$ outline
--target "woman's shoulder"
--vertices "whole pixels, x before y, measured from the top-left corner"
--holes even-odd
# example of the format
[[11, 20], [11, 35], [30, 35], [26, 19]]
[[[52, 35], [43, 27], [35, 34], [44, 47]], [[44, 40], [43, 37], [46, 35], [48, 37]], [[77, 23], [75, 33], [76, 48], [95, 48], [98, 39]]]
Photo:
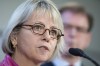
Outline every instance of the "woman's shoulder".
[[6, 55], [4, 59], [0, 62], [0, 66], [8, 66], [8, 61], [9, 63], [7, 56], [9, 55]]
[[4, 61], [4, 59], [1, 63], [0, 61], [0, 66], [5, 66], [4, 63], [5, 65]]
[[0, 66], [18, 66], [15, 62], [11, 57], [12, 56], [6, 55], [2, 62], [0, 62]]

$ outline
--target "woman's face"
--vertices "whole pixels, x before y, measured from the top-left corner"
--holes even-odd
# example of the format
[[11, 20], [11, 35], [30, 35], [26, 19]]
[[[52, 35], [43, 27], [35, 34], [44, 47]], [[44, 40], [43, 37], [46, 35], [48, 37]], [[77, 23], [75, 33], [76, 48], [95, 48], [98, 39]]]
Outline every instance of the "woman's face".
[[[27, 26], [23, 26], [23, 29], [22, 27], [17, 37], [17, 48], [16, 53], [21, 54], [21, 55], [26, 57], [28, 59], [40, 62], [48, 60], [50, 58], [51, 58], [52, 55], [56, 47], [57, 43], [57, 39], [50, 38], [52, 37], [49, 35], [49, 31], [47, 30], [45, 32], [43, 35], [35, 34], [37, 33], [32, 32], [32, 30], [28, 30], [32, 27]], [[34, 25], [35, 23], [39, 23], [45, 25], [45, 29], [49, 29], [52, 27], [56, 27], [54, 28], [58, 27], [56, 26], [51, 18], [48, 17], [50, 16], [44, 15], [42, 16], [44, 17], [37, 18], [33, 15], [27, 20], [28, 21], [23, 24], [28, 25]], [[36, 27], [36, 29], [38, 28], [40, 27]]]

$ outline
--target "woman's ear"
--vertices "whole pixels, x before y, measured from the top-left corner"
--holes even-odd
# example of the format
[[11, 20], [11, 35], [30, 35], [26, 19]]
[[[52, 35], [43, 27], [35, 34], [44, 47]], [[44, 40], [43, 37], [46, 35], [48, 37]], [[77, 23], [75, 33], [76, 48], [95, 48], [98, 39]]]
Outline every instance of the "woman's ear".
[[12, 32], [10, 35], [10, 40], [13, 46], [13, 48], [16, 48], [17, 42], [17, 36], [16, 32]]

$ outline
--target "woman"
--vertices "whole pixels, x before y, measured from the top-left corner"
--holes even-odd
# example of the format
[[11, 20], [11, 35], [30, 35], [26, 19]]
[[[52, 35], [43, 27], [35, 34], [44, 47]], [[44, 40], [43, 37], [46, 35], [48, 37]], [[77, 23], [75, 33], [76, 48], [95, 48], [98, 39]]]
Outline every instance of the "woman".
[[40, 64], [51, 59], [59, 54], [59, 51], [62, 51], [63, 45], [64, 44], [63, 39], [63, 26], [60, 14], [59, 13], [53, 2], [52, 2], [49, 0], [27, 0], [27, 1], [21, 4], [15, 11], [12, 16], [6, 29], [3, 34], [2, 44], [2, 48], [4, 52], [5, 54], [6, 52], [6, 57], [4, 59], [1, 63], [0, 66], [40, 66]]

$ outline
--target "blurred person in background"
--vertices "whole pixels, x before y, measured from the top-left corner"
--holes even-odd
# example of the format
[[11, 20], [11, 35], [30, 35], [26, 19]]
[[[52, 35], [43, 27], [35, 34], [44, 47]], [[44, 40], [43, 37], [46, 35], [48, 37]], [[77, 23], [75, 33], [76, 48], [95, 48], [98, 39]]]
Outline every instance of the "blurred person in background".
[[27, 0], [18, 7], [13, 14], [7, 26], [7, 27], [4, 32], [2, 38], [2, 48], [4, 52], [6, 55], [2, 62], [1, 61], [0, 66], [40, 66], [40, 64], [48, 60], [51, 60], [55, 55], [56, 57], [59, 53], [59, 51], [62, 51], [64, 43], [64, 38], [61, 36], [65, 36], [62, 34], [64, 33], [62, 20], [60, 14], [58, 10], [55, 6], [53, 2], [49, 0]]
[[48, 62], [42, 65], [43, 66], [84, 66], [84, 64], [82, 64], [82, 58], [74, 56], [68, 53], [68, 49], [71, 48], [78, 48], [84, 50], [90, 45], [91, 37], [91, 32], [93, 25], [93, 19], [92, 17], [86, 10], [83, 6], [77, 3], [68, 3], [66, 4], [59, 9], [61, 10], [59, 10], [61, 14], [64, 26], [64, 35], [65, 43], [66, 45], [64, 49], [65, 51], [61, 53], [62, 55], [59, 59], [58, 57], [54, 59], [50, 62]]

